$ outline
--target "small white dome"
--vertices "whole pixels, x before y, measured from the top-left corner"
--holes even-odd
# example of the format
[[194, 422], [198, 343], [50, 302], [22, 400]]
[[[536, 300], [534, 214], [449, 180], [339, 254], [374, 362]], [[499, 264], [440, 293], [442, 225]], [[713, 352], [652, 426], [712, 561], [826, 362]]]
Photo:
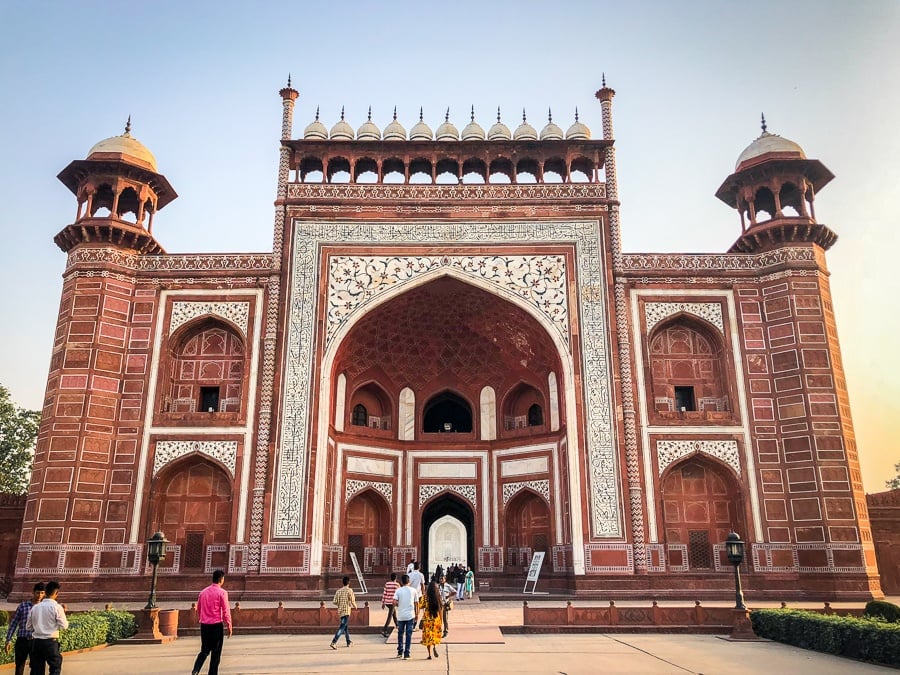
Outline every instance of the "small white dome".
[[314, 121], [309, 124], [304, 131], [303, 138], [313, 140], [326, 140], [328, 137], [328, 129], [319, 121], [319, 109], [317, 106], [316, 115]]
[[155, 157], [145, 146], [130, 135], [130, 115], [123, 135], [107, 138], [95, 144], [87, 154], [87, 159], [91, 159], [92, 155], [99, 154], [117, 155], [116, 159], [121, 159], [125, 161], [130, 161], [153, 171], [157, 173], [157, 165]]
[[396, 106], [393, 115], [393, 119], [384, 130], [383, 137], [384, 140], [407, 140], [407, 134], [405, 128], [397, 120]]
[[370, 105], [368, 113], [367, 121], [362, 124], [358, 130], [356, 136], [357, 140], [365, 141], [368, 140], [381, 140], [381, 131], [371, 120], [371, 107]]
[[487, 137], [489, 141], [500, 140], [511, 140], [511, 133], [508, 127], [501, 122], [500, 109], [498, 106], [497, 115], [497, 122], [493, 125], [491, 127], [488, 132]]
[[342, 107], [340, 120], [331, 128], [330, 137], [333, 140], [354, 140], [354, 132], [351, 126], [344, 120], [344, 108]]
[[590, 129], [585, 125], [579, 121], [579, 115], [576, 107], [575, 114], [575, 121], [566, 132], [566, 140], [589, 140], [591, 136]]
[[552, 121], [552, 112], [548, 110], [548, 122], [542, 130], [540, 134], [540, 140], [563, 140], [563, 133], [561, 128]]
[[770, 153], [787, 154], [792, 155], [800, 159], [807, 159], [802, 147], [790, 140], [774, 134], [771, 134], [764, 130], [762, 134], [748, 146], [744, 150], [739, 157], [736, 163], [735, 170], [739, 170], [743, 164], [750, 161]]
[[477, 140], [485, 140], [485, 133], [483, 129], [474, 119], [474, 105], [471, 110], [470, 121], [462, 131], [462, 141]]
[[445, 117], [445, 121], [437, 128], [435, 136], [436, 140], [441, 141], [452, 141], [459, 140], [459, 132], [453, 124], [449, 122], [449, 109], [448, 107]]
[[523, 109], [523, 121], [516, 129], [513, 134], [513, 140], [538, 140], [538, 136], [536, 130], [531, 125], [527, 123], [525, 112]]
[[434, 139], [433, 133], [431, 129], [423, 120], [423, 113], [420, 107], [420, 112], [419, 121], [411, 128], [409, 136], [409, 140], [414, 141], [429, 140], [429, 141]]

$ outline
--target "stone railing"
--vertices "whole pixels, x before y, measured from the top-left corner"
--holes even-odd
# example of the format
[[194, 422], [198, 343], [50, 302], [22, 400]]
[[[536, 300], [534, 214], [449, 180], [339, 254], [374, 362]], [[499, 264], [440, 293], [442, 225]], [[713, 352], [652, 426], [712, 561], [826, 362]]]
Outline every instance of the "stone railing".
[[[328, 607], [323, 600], [318, 607], [287, 608], [281, 601], [276, 607], [264, 608], [242, 608], [239, 602], [234, 605], [231, 614], [235, 633], [245, 634], [254, 633], [313, 633], [334, 632], [340, 621], [336, 607]], [[178, 630], [180, 636], [199, 634], [199, 620], [196, 603], [192, 603], [191, 610], [179, 613]], [[359, 632], [368, 632], [369, 624], [369, 602], [364, 602], [358, 609], [351, 612], [349, 624]], [[380, 633], [380, 625], [372, 632]]]

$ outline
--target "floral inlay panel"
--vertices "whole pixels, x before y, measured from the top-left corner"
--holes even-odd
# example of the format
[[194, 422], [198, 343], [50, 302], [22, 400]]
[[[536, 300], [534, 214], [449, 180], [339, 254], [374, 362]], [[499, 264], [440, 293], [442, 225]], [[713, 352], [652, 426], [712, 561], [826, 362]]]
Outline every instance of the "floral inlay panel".
[[724, 335], [724, 324], [721, 304], [716, 302], [649, 302], [644, 305], [648, 333], [659, 323], [669, 317], [680, 312], [696, 316], [715, 326]]
[[418, 503], [420, 508], [432, 497], [442, 492], [448, 491], [457, 493], [471, 503], [473, 507], [477, 507], [477, 488], [473, 485], [454, 485], [431, 484], [427, 485], [419, 485]]
[[240, 328], [246, 339], [249, 316], [250, 302], [213, 302], [181, 301], [173, 302], [171, 319], [169, 329], [169, 336], [181, 326], [201, 316], [212, 315], [226, 319]]
[[735, 440], [656, 440], [658, 468], [658, 475], [662, 475], [667, 467], [681, 458], [697, 453], [706, 454], [717, 458], [732, 468], [738, 476], [742, 476], [738, 445]]
[[238, 442], [221, 440], [210, 441], [180, 440], [162, 440], [156, 442], [155, 449], [153, 473], [154, 477], [166, 465], [175, 460], [191, 453], [200, 453], [217, 460], [227, 467], [232, 477], [235, 475], [235, 471]]

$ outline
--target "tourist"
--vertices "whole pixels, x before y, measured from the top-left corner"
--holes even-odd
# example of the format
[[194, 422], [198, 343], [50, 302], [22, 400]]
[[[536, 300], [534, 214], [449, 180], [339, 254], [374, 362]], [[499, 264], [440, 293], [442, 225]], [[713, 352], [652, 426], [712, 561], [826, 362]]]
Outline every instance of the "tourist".
[[350, 576], [344, 576], [342, 580], [342, 587], [336, 591], [332, 602], [337, 606], [340, 619], [340, 624], [330, 644], [331, 649], [336, 650], [336, 643], [342, 633], [345, 637], [347, 648], [351, 647], [352, 643], [349, 632], [349, 620], [352, 609], [357, 609], [355, 596], [350, 586]]
[[412, 561], [408, 563], [406, 571], [407, 575], [411, 575], [413, 570], [415, 569], [415, 567], [416, 561]]
[[198, 675], [208, 655], [210, 659], [208, 675], [217, 675], [224, 641], [225, 628], [229, 638], [233, 633], [228, 594], [223, 588], [225, 576], [223, 570], [215, 570], [212, 576], [212, 583], [200, 592], [197, 603], [197, 611], [200, 624], [201, 649], [196, 658], [192, 671], [192, 675]]
[[405, 574], [401, 576], [401, 584], [394, 594], [393, 603], [396, 609], [396, 623], [398, 632], [397, 645], [397, 658], [410, 659], [410, 651], [413, 628], [418, 620], [418, 614], [419, 594], [416, 589], [411, 586], [409, 576]]
[[465, 592], [465, 596], [469, 599], [473, 598], [475, 579], [474, 571], [468, 566], [464, 579]]
[[420, 569], [420, 563], [416, 560], [413, 564], [413, 571], [409, 574], [410, 580], [410, 585], [415, 589], [416, 589], [420, 596], [424, 595], [425, 591], [425, 578]]
[[49, 675], [60, 675], [63, 658], [60, 651], [59, 640], [59, 630], [68, 628], [69, 624], [64, 610], [56, 600], [60, 587], [59, 582], [51, 581], [46, 584], [44, 599], [38, 604], [33, 606], [25, 625], [27, 631], [31, 631], [33, 635], [30, 657], [30, 669], [31, 675], [45, 675], [45, 665], [49, 667]]
[[34, 584], [32, 597], [21, 602], [18, 606], [9, 625], [6, 636], [5, 650], [8, 655], [12, 648], [12, 636], [16, 635], [14, 660], [15, 664], [15, 675], [24, 675], [25, 663], [29, 656], [32, 645], [33, 633], [26, 626], [28, 618], [34, 606], [38, 604], [43, 598], [45, 593], [45, 585], [41, 582]]
[[447, 581], [446, 577], [441, 577], [439, 581], [441, 598], [443, 631], [442, 636], [446, 637], [449, 631], [448, 613], [453, 607], [452, 601], [457, 592], [455, 587]]
[[432, 581], [428, 586], [426, 594], [420, 601], [420, 605], [423, 610], [423, 620], [421, 644], [425, 646], [428, 653], [428, 659], [439, 656], [437, 647], [441, 642], [443, 631], [443, 624], [442, 617], [444, 612], [441, 594], [437, 581]]
[[465, 599], [464, 593], [466, 569], [461, 563], [458, 567], [457, 573], [455, 581], [457, 591], [456, 596], [457, 600], [461, 601]]
[[386, 609], [387, 613], [385, 623], [383, 627], [382, 634], [386, 639], [389, 635], [389, 627], [392, 620], [396, 628], [397, 626], [396, 610], [393, 602], [395, 593], [400, 586], [396, 581], [397, 575], [391, 572], [389, 581], [385, 583], [382, 598], [382, 609]]

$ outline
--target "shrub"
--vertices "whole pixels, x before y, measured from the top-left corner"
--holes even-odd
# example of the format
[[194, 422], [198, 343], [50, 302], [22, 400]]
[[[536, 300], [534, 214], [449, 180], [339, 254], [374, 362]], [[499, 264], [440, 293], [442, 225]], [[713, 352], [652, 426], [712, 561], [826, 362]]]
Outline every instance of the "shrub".
[[900, 607], [890, 602], [879, 600], [872, 600], [867, 603], [864, 612], [864, 617], [878, 619], [891, 623], [895, 623], [900, 621]]
[[825, 615], [801, 610], [768, 609], [753, 611], [750, 616], [754, 631], [758, 636], [804, 648], [861, 660], [876, 662], [900, 667], [900, 624], [892, 625], [869, 619], [832, 615]]
[[[137, 623], [133, 614], [125, 611], [104, 610], [69, 615], [69, 629], [60, 632], [60, 649], [64, 652], [84, 649], [126, 638], [134, 635], [137, 631]], [[0, 649], [0, 664], [13, 662], [14, 657], [14, 650], [7, 655], [4, 650]]]

